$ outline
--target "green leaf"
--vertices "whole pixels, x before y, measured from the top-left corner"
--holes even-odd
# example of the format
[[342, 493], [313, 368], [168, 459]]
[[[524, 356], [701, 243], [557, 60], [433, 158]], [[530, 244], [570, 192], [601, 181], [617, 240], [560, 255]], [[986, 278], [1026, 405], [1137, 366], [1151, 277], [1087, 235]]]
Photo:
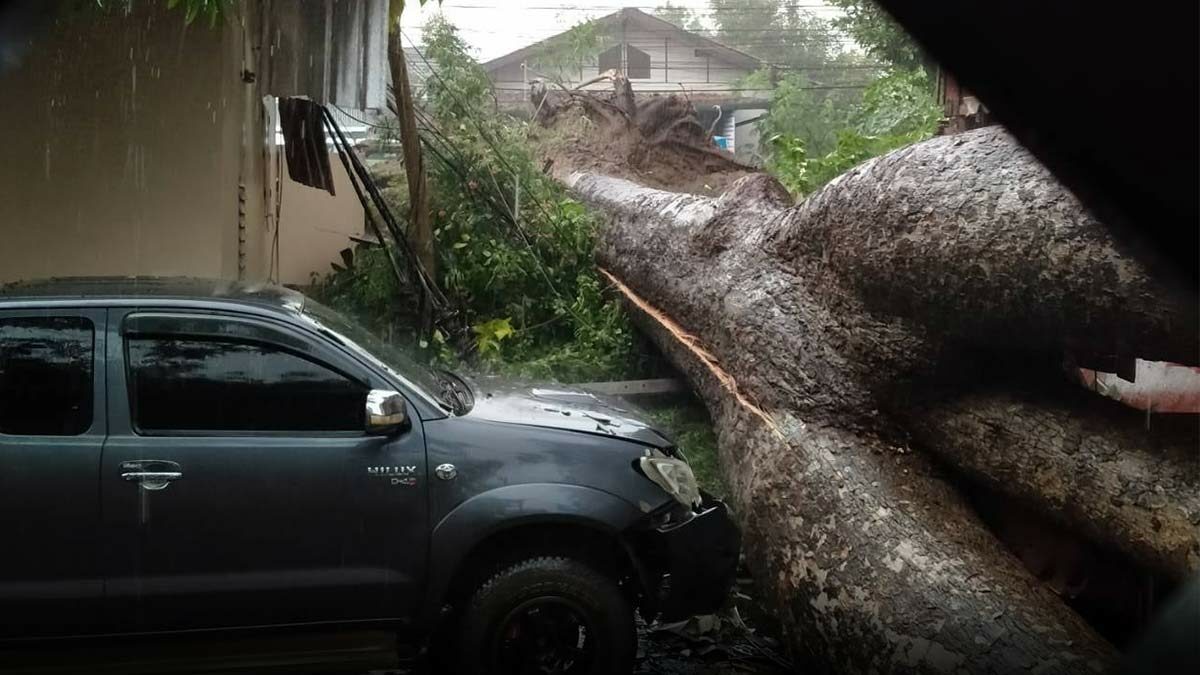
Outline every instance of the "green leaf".
[[478, 351], [482, 356], [499, 350], [500, 342], [514, 334], [509, 318], [502, 319], [495, 319], [472, 326], [472, 330], [476, 336], [476, 343]]

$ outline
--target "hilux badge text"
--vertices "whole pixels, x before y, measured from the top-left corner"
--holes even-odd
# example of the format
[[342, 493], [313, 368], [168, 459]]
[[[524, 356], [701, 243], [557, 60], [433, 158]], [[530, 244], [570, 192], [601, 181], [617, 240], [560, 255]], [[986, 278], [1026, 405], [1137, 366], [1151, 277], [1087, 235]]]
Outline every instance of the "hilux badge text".
[[397, 466], [367, 466], [367, 474], [372, 477], [387, 479], [391, 485], [396, 486], [400, 485], [409, 486], [415, 486], [417, 482], [416, 474], [417, 470], [417, 465], [401, 465]]

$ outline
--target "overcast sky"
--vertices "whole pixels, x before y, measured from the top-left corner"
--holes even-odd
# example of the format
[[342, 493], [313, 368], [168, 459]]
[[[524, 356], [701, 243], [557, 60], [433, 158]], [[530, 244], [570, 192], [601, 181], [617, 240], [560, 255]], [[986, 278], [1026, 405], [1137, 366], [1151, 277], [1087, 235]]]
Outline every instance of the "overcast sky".
[[[663, 3], [656, 0], [445, 0], [440, 9], [451, 22], [459, 28], [464, 39], [476, 49], [476, 58], [486, 61], [563, 31], [580, 22], [608, 14], [622, 7], [631, 6], [649, 12]], [[437, 0], [428, 0], [422, 11], [417, 11], [419, 0], [410, 0], [401, 24], [410, 39], [420, 42], [420, 26], [439, 11]], [[793, 0], [795, 4], [824, 17], [830, 17], [837, 9], [821, 5], [821, 0]], [[691, 7], [707, 19], [708, 0], [672, 0], [673, 5]]]

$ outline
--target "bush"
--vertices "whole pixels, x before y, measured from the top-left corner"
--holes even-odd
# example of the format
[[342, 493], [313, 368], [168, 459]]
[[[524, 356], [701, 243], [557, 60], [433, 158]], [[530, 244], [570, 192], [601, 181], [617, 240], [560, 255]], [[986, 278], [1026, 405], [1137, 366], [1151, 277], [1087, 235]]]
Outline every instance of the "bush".
[[869, 158], [883, 154], [934, 135], [941, 112], [934, 99], [929, 82], [923, 71], [896, 71], [878, 79], [865, 90], [862, 102], [847, 118], [847, 126], [836, 133], [836, 140], [833, 149], [821, 154], [813, 153], [802, 139], [805, 129], [789, 123], [796, 118], [797, 95], [807, 93], [780, 86], [773, 99], [770, 111], [768, 170], [797, 196], [807, 195], [837, 176]]
[[[453, 350], [441, 332], [424, 341], [413, 333], [415, 296], [397, 285], [381, 249], [360, 250], [352, 266], [329, 275], [317, 285], [316, 294], [330, 304], [362, 318], [376, 332], [423, 352], [430, 360], [446, 362], [469, 357], [475, 369], [565, 380], [617, 379], [632, 375], [643, 361], [635, 348], [632, 326], [618, 301], [606, 294], [593, 260], [598, 221], [558, 183], [543, 174], [528, 148], [526, 124], [498, 112], [487, 77], [450, 24], [438, 18], [426, 25], [426, 51], [435, 73], [426, 81], [420, 120], [423, 127], [439, 284], [468, 330], [465, 349]], [[395, 161], [382, 169], [393, 187], [382, 190], [396, 214], [408, 210], [402, 168]], [[515, 192], [520, 185], [520, 212], [517, 218]]]

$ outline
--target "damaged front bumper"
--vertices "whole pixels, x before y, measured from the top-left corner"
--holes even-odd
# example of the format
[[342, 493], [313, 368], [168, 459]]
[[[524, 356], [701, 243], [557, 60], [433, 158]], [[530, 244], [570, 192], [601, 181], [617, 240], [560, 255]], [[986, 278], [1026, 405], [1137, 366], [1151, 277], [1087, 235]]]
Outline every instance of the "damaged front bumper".
[[722, 501], [702, 492], [702, 505], [694, 510], [676, 506], [652, 514], [648, 523], [633, 535], [632, 542], [638, 557], [644, 592], [643, 612], [647, 617], [656, 616], [665, 621], [676, 621], [694, 615], [712, 613], [723, 605], [735, 580], [740, 552], [740, 532], [728, 508]]

